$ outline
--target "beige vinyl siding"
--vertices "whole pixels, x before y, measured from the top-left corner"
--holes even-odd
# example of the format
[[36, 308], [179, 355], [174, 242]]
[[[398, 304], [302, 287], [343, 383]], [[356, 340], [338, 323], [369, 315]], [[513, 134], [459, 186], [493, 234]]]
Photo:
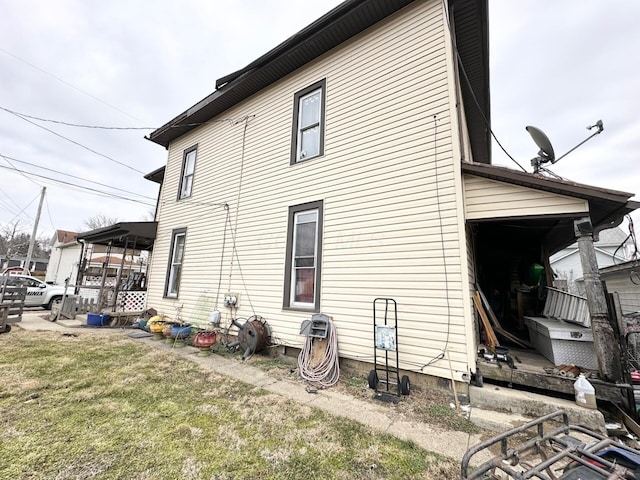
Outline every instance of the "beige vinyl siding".
[[465, 216], [467, 220], [474, 220], [496, 218], [548, 215], [555, 214], [580, 213], [588, 213], [588, 201], [521, 186], [491, 180], [471, 175], [464, 175]]
[[[182, 319], [204, 321], [217, 303], [226, 327], [231, 314], [216, 297], [228, 291], [240, 293], [239, 318], [256, 314], [266, 318], [278, 343], [300, 347], [305, 339], [298, 335], [300, 323], [312, 314], [302, 311], [282, 310], [288, 206], [323, 200], [321, 311], [334, 318], [341, 356], [368, 361], [373, 359], [372, 301], [377, 297], [393, 297], [398, 303], [399, 351], [402, 368], [449, 378], [449, 363], [442, 359], [420, 370], [448, 347], [457, 379], [469, 370], [468, 277], [460, 179], [455, 162], [459, 162], [452, 145], [453, 83], [448, 79], [451, 65], [445, 49], [447, 31], [442, 20], [441, 1], [418, 1], [223, 114], [219, 120], [249, 118], [244, 139], [245, 121], [208, 123], [171, 143], [159, 210], [158, 236], [153, 255], [148, 304], [173, 319], [176, 306], [182, 305]], [[326, 77], [325, 155], [294, 165], [289, 164], [294, 93]], [[187, 227], [182, 280], [178, 300], [162, 298], [172, 229]], [[192, 199], [176, 200], [183, 151], [197, 143], [198, 150]], [[231, 258], [237, 213], [236, 258]], [[229, 204], [229, 219], [220, 204]]]

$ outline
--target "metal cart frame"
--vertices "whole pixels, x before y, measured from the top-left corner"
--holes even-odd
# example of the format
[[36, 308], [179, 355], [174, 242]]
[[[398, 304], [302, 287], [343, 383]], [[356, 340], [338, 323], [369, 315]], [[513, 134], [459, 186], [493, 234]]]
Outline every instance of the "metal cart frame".
[[[605, 437], [584, 427], [570, 424], [566, 412], [559, 410], [507, 431], [473, 447], [466, 452], [461, 463], [461, 480], [511, 479], [518, 480], [534, 479], [561, 480], [634, 479], [639, 471], [640, 452], [624, 445], [611, 438]], [[500, 454], [479, 465], [472, 467], [474, 456], [480, 452], [492, 449], [499, 446]]]
[[[397, 342], [397, 304], [394, 299], [380, 297], [373, 300], [374, 368], [368, 373], [368, 386], [375, 390], [375, 398], [387, 402], [397, 402], [400, 395], [410, 395], [410, 383], [409, 378], [406, 374], [400, 378], [399, 367], [399, 356]], [[384, 366], [378, 361], [378, 351], [384, 351]], [[394, 357], [395, 352], [395, 365], [390, 365], [390, 358]], [[395, 395], [390, 388], [396, 386]], [[385, 386], [384, 390], [379, 389], [380, 384]]]

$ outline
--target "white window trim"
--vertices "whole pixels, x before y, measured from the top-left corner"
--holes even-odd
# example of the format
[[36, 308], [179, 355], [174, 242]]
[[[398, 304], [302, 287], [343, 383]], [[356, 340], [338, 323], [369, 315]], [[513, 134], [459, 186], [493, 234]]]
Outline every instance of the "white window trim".
[[[314, 308], [316, 301], [318, 285], [316, 285], [316, 277], [318, 254], [318, 237], [319, 217], [320, 213], [318, 208], [312, 208], [314, 209], [304, 210], [294, 213], [292, 250], [291, 259], [291, 280], [289, 305], [293, 307], [304, 308]], [[315, 213], [314, 251], [313, 258], [313, 269], [314, 275], [313, 277], [314, 281], [313, 300], [310, 302], [301, 302], [295, 301], [296, 289], [296, 267], [295, 263], [296, 257], [295, 253], [296, 249], [296, 242], [298, 225], [301, 225], [296, 220], [298, 216], [311, 213]], [[311, 267], [303, 267], [307, 269]]]
[[[172, 291], [170, 289], [173, 284], [176, 277], [176, 267], [178, 266], [182, 267], [184, 262], [184, 253], [186, 245], [186, 229], [175, 230], [172, 236], [171, 253], [169, 260], [169, 269], [167, 277], [166, 297], [173, 298], [178, 298], [179, 287]], [[178, 250], [176, 247], [180, 238], [183, 238], [182, 255], [178, 263], [176, 260], [176, 254]], [[180, 276], [182, 276], [182, 269], [180, 272]]]
[[[311, 159], [320, 157], [324, 155], [325, 131], [326, 84], [326, 78], [319, 81], [298, 92], [294, 96], [294, 117], [291, 144], [291, 157], [290, 164], [293, 165], [304, 162]], [[308, 97], [317, 93], [320, 92], [320, 106], [318, 122], [301, 128], [302, 109], [303, 100]], [[317, 126], [319, 129], [319, 138], [318, 153], [314, 155], [301, 157], [302, 139], [302, 133], [307, 130]]]
[[[178, 199], [184, 199], [192, 196], [195, 173], [195, 169], [197, 158], [197, 146], [189, 149], [184, 152], [181, 176], [178, 195]], [[188, 171], [188, 165], [190, 158], [193, 158], [193, 167], [191, 172]], [[190, 186], [188, 192], [185, 191], [186, 185]]]

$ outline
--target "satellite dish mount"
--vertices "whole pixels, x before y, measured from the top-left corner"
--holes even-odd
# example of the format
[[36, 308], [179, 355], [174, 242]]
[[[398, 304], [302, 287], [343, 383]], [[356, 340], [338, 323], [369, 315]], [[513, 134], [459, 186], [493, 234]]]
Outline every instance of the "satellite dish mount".
[[549, 173], [553, 173], [543, 167], [543, 164], [548, 163], [554, 164], [595, 136], [601, 133], [604, 129], [602, 120], [598, 120], [595, 124], [587, 127], [588, 131], [597, 128], [597, 131], [584, 140], [561, 156], [556, 158], [551, 142], [542, 130], [532, 126], [527, 126], [526, 129], [529, 133], [536, 144], [539, 147], [538, 156], [531, 160], [531, 164], [534, 169], [533, 174], [539, 174], [541, 170]]

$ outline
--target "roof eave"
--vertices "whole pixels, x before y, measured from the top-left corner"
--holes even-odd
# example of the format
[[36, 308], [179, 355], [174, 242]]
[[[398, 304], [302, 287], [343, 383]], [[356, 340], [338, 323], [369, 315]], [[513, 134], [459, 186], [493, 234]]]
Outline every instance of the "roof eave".
[[[415, 0], [347, 0], [302, 30], [242, 69], [218, 79], [216, 85], [218, 89], [146, 137], [151, 141], [167, 148], [172, 141], [214, 118], [238, 103], [332, 49], [413, 2]], [[473, 90], [487, 119], [489, 118], [489, 88], [487, 6], [487, 0], [450, 0], [450, 4], [455, 6], [463, 19], [462, 13], [473, 20], [461, 34], [460, 42], [461, 57], [470, 59], [480, 56], [480, 60], [475, 63], [476, 67], [470, 74]], [[467, 119], [468, 127], [474, 130], [472, 141], [474, 157], [485, 163], [490, 163], [490, 142], [484, 120], [480, 124], [476, 117]], [[465, 103], [471, 101], [472, 95], [468, 92], [463, 94]]]

